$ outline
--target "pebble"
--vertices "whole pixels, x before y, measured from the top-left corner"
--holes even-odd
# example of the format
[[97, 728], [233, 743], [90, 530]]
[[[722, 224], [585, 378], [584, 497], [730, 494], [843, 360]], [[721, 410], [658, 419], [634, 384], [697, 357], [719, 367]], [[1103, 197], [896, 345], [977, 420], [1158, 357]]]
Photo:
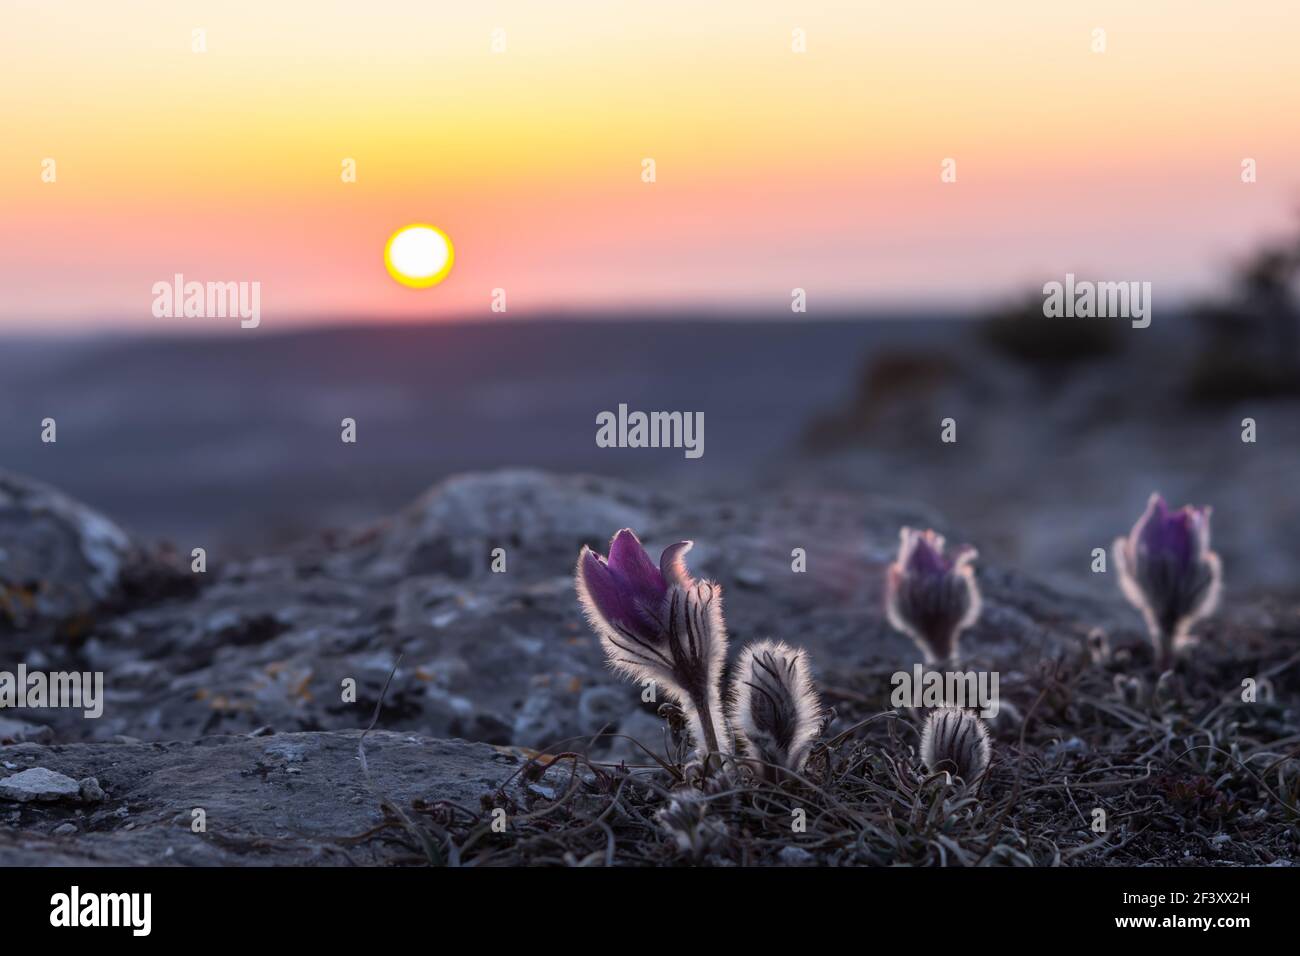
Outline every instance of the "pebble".
[[778, 853], [778, 860], [782, 866], [810, 866], [816, 861], [813, 854], [803, 848], [795, 846], [786, 846]]
[[63, 774], [41, 767], [37, 767], [0, 779], [0, 798], [21, 802], [48, 802], [63, 799], [78, 799], [80, 795], [80, 787], [77, 781]]
[[1082, 753], [1087, 751], [1087, 746], [1083, 740], [1077, 737], [1071, 737], [1065, 740], [1055, 740], [1044, 749], [1044, 756], [1049, 761], [1056, 761], [1068, 754]]
[[95, 803], [102, 802], [106, 796], [98, 781], [95, 777], [86, 777], [78, 783], [80, 797], [83, 802], [90, 803]]
[[264, 752], [267, 756], [278, 758], [288, 763], [300, 763], [305, 759], [306, 749], [305, 745], [288, 741], [277, 741], [266, 746]]

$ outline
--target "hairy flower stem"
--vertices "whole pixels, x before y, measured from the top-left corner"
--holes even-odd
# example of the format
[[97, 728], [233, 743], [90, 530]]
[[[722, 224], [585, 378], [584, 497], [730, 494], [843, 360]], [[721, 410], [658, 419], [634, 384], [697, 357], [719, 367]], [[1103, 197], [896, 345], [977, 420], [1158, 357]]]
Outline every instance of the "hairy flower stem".
[[688, 608], [684, 597], [674, 593], [671, 600], [668, 617], [668, 638], [672, 647], [672, 658], [679, 663], [676, 676], [698, 718], [702, 740], [695, 741], [706, 751], [706, 767], [711, 769], [718, 766], [721, 753], [721, 737], [715, 725], [711, 703], [710, 682], [713, 678], [704, 659], [702, 641], [702, 619]]
[[1175, 635], [1168, 630], [1161, 630], [1156, 636], [1156, 648], [1155, 659], [1157, 671], [1161, 673], [1172, 668], [1174, 659], [1173, 652], [1175, 641]]
[[717, 763], [721, 751], [718, 735], [714, 726], [712, 714], [707, 698], [701, 699], [696, 698], [695, 704], [700, 716], [705, 747], [708, 753], [708, 765], [712, 767]]
[[711, 711], [707, 702], [692, 698], [692, 705], [696, 708], [701, 726], [702, 741], [697, 741], [703, 753], [698, 765], [702, 770], [702, 776], [708, 777], [722, 770], [724, 757], [721, 751], [718, 734], [714, 725]]

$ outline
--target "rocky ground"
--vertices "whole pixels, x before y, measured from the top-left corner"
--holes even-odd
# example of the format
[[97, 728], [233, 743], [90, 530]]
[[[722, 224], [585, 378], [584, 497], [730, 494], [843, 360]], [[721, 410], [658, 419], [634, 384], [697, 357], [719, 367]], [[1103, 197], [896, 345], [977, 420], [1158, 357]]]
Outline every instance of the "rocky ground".
[[[769, 636], [808, 648], [835, 722], [814, 766], [815, 789], [796, 798], [824, 812], [801, 840], [746, 794], [724, 823], [731, 837], [691, 847], [686, 855], [714, 862], [1286, 863], [1300, 860], [1296, 822], [1300, 732], [1300, 604], [1274, 596], [1241, 594], [1202, 629], [1202, 647], [1174, 681], [1156, 686], [1137, 616], [1118, 596], [1054, 577], [1050, 584], [980, 560], [985, 613], [963, 640], [967, 666], [999, 670], [1006, 708], [995, 724], [995, 770], [979, 800], [936, 790], [914, 775], [915, 722], [909, 713], [856, 725], [888, 708], [888, 674], [917, 662], [917, 650], [885, 624], [880, 585], [902, 524], [933, 526], [966, 540], [925, 506], [861, 495], [770, 493], [693, 500], [608, 479], [514, 470], [452, 477], [388, 520], [248, 561], [211, 556], [205, 574], [190, 571], [190, 558], [137, 543], [89, 508], [12, 474], [0, 479], [0, 669], [103, 671], [106, 681], [103, 717], [58, 708], [0, 713], [0, 863], [201, 864], [467, 862], [668, 862], [683, 855], [651, 822], [673, 775], [673, 748], [655, 707], [610, 673], [573, 597], [572, 568], [581, 545], [602, 546], [619, 527], [634, 527], [652, 551], [681, 538], [695, 539], [692, 569], [723, 584], [733, 648]], [[1098, 839], [1084, 811], [1100, 799], [1112, 810], [1112, 837]], [[1082, 649], [1087, 633], [1102, 627], [1113, 653], [1093, 664]], [[1242, 705], [1241, 679], [1268, 675], [1268, 698]], [[4, 781], [36, 767], [52, 771], [24, 794]], [[491, 810], [501, 806], [519, 823], [506, 836], [491, 831]], [[368, 778], [356, 751], [383, 695], [376, 731], [367, 739]], [[807, 572], [791, 571], [794, 548], [806, 549]], [[504, 549], [505, 572], [490, 570], [495, 548]], [[1135, 675], [1142, 685], [1118, 690], [1114, 678]], [[205, 831], [192, 830], [195, 808], [204, 810]]]
[[372, 778], [363, 774], [358, 757], [359, 732], [317, 732], [250, 736], [214, 736], [165, 743], [119, 742], [46, 746], [28, 743], [3, 748], [0, 768], [13, 779], [35, 766], [70, 780], [93, 771], [101, 792], [87, 798], [79, 786], [70, 793], [57, 793], [57, 777], [9, 794], [0, 783], [0, 861], [5, 865], [250, 865], [271, 864], [364, 865], [403, 862], [405, 851], [380, 839], [385, 822], [383, 803], [389, 799], [413, 815], [424, 801], [443, 801], [480, 811], [482, 795], [499, 792], [519, 800], [554, 798], [560, 782], [555, 773], [536, 782], [517, 779], [523, 757], [485, 744], [385, 732], [371, 733], [364, 744]]
[[[21, 624], [5, 637], [6, 659], [33, 669], [103, 671], [107, 676], [105, 714], [95, 721], [67, 711], [30, 712], [25, 716], [55, 741], [171, 740], [272, 728], [280, 732], [356, 729], [366, 721], [399, 654], [404, 656], [385, 700], [381, 726], [437, 737], [462, 737], [494, 744], [538, 747], [609, 725], [640, 726], [637, 692], [610, 674], [573, 598], [572, 570], [584, 542], [603, 548], [613, 530], [632, 526], [652, 550], [684, 537], [694, 538], [693, 568], [724, 583], [732, 643], [774, 636], [807, 647], [825, 672], [881, 663], [910, 664], [916, 651], [884, 622], [880, 607], [882, 571], [895, 554], [900, 524], [942, 525], [939, 517], [916, 505], [856, 498], [678, 501], [611, 480], [509, 471], [450, 479], [390, 520], [253, 561], [225, 564], [215, 555], [206, 574], [191, 574], [187, 556], [150, 555], [85, 507], [31, 488], [10, 477], [8, 576], [36, 583], [26, 614], [20, 586], [9, 600]], [[1123, 605], [1050, 592], [1018, 576], [984, 567], [987, 612], [967, 643], [988, 656], [1015, 656], [1076, 643], [1091, 626], [1132, 624]], [[792, 573], [791, 550], [808, 552], [808, 572]], [[340, 701], [345, 677], [359, 685], [355, 704]], [[506, 572], [490, 572], [491, 551], [504, 548]], [[32, 520], [17, 527], [22, 507]]]

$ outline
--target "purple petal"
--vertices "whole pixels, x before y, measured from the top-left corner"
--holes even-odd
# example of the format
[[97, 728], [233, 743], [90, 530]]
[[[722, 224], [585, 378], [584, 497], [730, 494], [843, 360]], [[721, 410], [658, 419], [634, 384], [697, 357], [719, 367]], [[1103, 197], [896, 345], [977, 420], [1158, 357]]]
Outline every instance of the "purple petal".
[[669, 546], [663, 551], [660, 560], [660, 569], [663, 577], [668, 584], [684, 587], [690, 587], [693, 581], [685, 562], [685, 555], [693, 546], [693, 541], [682, 541]]
[[951, 563], [944, 558], [942, 552], [943, 540], [932, 532], [915, 532], [914, 544], [907, 561], [906, 569], [908, 573], [923, 576], [943, 575], [951, 569]]
[[1151, 558], [1167, 562], [1177, 567], [1186, 567], [1192, 563], [1196, 552], [1195, 533], [1195, 514], [1189, 507], [1171, 513], [1163, 499], [1157, 495], [1153, 495], [1147, 511], [1139, 523], [1138, 543]]
[[1192, 521], [1197, 540], [1197, 547], [1199, 554], [1209, 550], [1210, 542], [1210, 518], [1212, 509], [1209, 505], [1199, 508], [1193, 508], [1189, 506], [1189, 510], [1192, 514]]
[[1119, 565], [1121, 587], [1128, 600], [1143, 613], [1156, 646], [1158, 660], [1167, 664], [1179, 638], [1195, 621], [1211, 612], [1216, 604], [1221, 581], [1221, 566], [1217, 555], [1209, 549], [1209, 509], [1186, 506], [1171, 512], [1159, 494], [1152, 494], [1146, 509], [1116, 553], [1122, 559]]
[[583, 556], [579, 566], [580, 573], [588, 595], [595, 608], [602, 616], [611, 621], [624, 621], [628, 615], [623, 601], [621, 590], [613, 574], [601, 557], [589, 549], [584, 549]]
[[889, 567], [886, 577], [886, 613], [891, 623], [898, 629], [912, 636], [925, 651], [929, 661], [940, 661], [955, 657], [960, 632], [972, 624], [979, 612], [979, 596], [971, 568], [977, 552], [968, 546], [958, 550], [955, 563], [943, 556], [944, 540], [930, 529], [924, 532], [903, 528], [898, 559]]
[[667, 591], [667, 585], [658, 569], [651, 561], [633, 532], [624, 528], [612, 540], [608, 560], [587, 549], [580, 563], [580, 575], [594, 609], [612, 626], [628, 630], [650, 638], [657, 637], [661, 627], [660, 617]]
[[657, 602], [666, 593], [667, 587], [659, 568], [655, 565], [634, 533], [629, 529], [622, 529], [611, 541], [608, 563], [610, 569], [626, 586], [640, 598]]

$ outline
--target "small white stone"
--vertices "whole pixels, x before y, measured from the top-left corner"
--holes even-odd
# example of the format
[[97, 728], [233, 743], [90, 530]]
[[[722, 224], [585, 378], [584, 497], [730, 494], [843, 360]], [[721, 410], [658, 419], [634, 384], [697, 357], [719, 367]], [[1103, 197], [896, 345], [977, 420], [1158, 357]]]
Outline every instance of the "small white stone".
[[83, 802], [90, 803], [102, 802], [105, 798], [105, 794], [98, 781], [95, 777], [87, 777], [79, 782], [79, 793]]
[[46, 768], [37, 767], [0, 779], [0, 798], [23, 802], [41, 801], [45, 802], [68, 798], [75, 799], [80, 798], [80, 787], [77, 781], [63, 774], [52, 771]]
[[778, 857], [781, 865], [788, 866], [810, 866], [816, 861], [812, 853], [800, 847], [794, 846], [786, 846], [779, 852]]

